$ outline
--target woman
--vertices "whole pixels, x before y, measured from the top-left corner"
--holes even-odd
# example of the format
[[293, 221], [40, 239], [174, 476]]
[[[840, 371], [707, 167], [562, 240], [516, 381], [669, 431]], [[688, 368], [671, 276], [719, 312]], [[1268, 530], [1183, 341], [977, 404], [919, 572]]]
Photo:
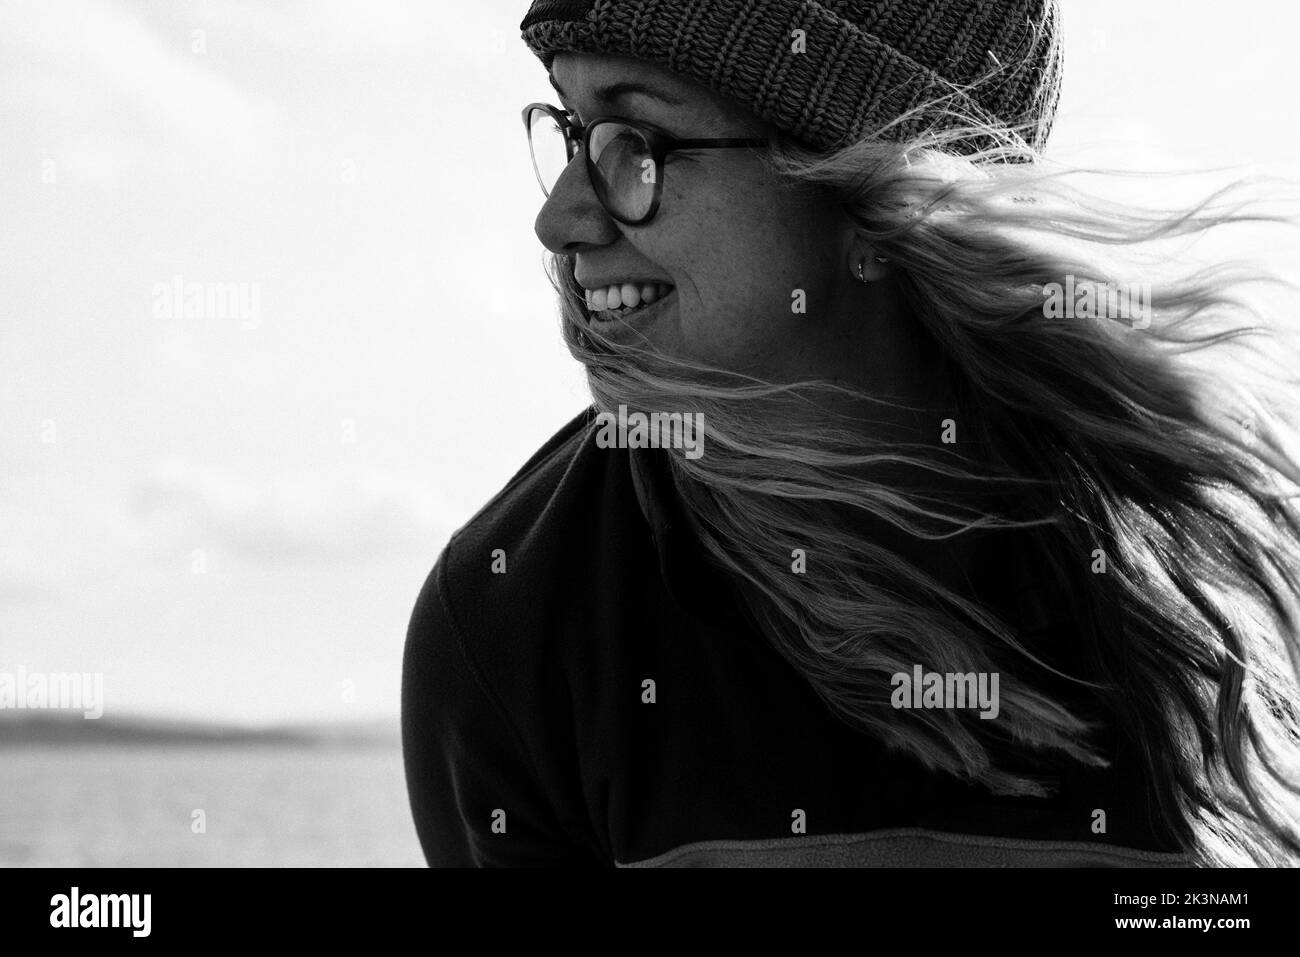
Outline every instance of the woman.
[[553, 255], [567, 345], [588, 370], [595, 405], [560, 430], [449, 543], [417, 601], [408, 637], [402, 701], [408, 784], [422, 847], [432, 865], [590, 864], [1069, 865], [1295, 864], [1300, 858], [1296, 781], [1300, 524], [1283, 340], [1256, 345], [1259, 328], [1239, 301], [1245, 279], [1220, 268], [1188, 278], [1159, 274], [1139, 256], [1152, 244], [1263, 216], [1209, 205], [1156, 219], [1086, 197], [1043, 158], [1061, 74], [1057, 8], [1044, 0], [960, 0], [938, 4], [537, 0], [521, 26], [562, 101], [525, 110], [534, 162], [546, 197], [535, 231]]

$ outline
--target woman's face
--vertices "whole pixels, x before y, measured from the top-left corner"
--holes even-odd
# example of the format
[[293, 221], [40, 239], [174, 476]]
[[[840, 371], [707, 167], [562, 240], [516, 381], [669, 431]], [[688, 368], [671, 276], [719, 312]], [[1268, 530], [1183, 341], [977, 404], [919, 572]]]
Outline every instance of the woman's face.
[[[650, 345], [664, 353], [778, 381], [815, 378], [846, 381], [875, 393], [911, 393], [923, 355], [889, 281], [859, 282], [853, 274], [863, 252], [844, 213], [831, 201], [781, 184], [765, 168], [756, 150], [709, 149], [669, 153], [663, 168], [662, 201], [655, 218], [641, 226], [626, 226], [608, 216], [594, 193], [581, 154], [564, 170], [536, 221], [536, 233], [549, 250], [572, 257], [577, 281], [590, 291], [625, 282], [670, 284], [675, 292], [647, 314], [600, 323], [601, 331], [619, 341]], [[768, 129], [741, 107], [656, 64], [624, 57], [562, 53], [553, 62], [552, 81], [561, 93], [561, 104], [582, 122], [609, 115], [645, 122], [681, 138], [750, 137], [763, 135]], [[867, 278], [883, 278], [867, 249]]]

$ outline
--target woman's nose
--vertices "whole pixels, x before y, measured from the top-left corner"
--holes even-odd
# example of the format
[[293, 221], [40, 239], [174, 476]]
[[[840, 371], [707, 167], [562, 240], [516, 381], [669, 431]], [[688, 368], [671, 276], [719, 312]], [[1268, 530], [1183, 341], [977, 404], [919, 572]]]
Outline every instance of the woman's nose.
[[571, 160], [556, 182], [535, 221], [535, 231], [542, 244], [551, 252], [562, 255], [571, 255], [586, 246], [607, 244], [617, 239], [619, 234], [616, 224], [606, 213], [596, 196], [586, 169], [586, 164], [580, 155]]

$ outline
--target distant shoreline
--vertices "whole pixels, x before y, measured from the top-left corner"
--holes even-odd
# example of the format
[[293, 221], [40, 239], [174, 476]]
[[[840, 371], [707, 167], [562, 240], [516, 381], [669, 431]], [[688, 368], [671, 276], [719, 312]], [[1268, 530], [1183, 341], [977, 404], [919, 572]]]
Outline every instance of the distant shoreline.
[[87, 720], [78, 715], [0, 710], [0, 749], [22, 747], [83, 745], [208, 747], [227, 746], [289, 746], [313, 748], [399, 746], [401, 741], [397, 720], [335, 725], [284, 725], [256, 728], [134, 717]]

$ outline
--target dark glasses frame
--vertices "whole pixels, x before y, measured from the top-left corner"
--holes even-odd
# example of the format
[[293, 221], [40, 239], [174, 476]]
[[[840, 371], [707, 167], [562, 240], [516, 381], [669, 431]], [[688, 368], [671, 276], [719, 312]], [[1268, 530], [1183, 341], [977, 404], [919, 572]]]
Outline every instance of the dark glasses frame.
[[[538, 102], [527, 105], [521, 113], [529, 140], [530, 155], [535, 174], [544, 194], [549, 198], [550, 194], [537, 163], [535, 150], [532, 142], [533, 116], [536, 111], [544, 111], [554, 119], [565, 140], [568, 160], [572, 162], [580, 146], [585, 156], [588, 177], [598, 198], [608, 215], [620, 223], [633, 226], [646, 224], [658, 211], [662, 196], [664, 159], [670, 152], [689, 149], [719, 149], [769, 146], [769, 140], [753, 138], [677, 138], [651, 125], [614, 116], [597, 117], [584, 125], [573, 122], [565, 111], [550, 104]], [[612, 208], [607, 187], [591, 156], [589, 145], [593, 130], [609, 122], [632, 128], [646, 140], [654, 166], [653, 196], [645, 216], [630, 220]]]

